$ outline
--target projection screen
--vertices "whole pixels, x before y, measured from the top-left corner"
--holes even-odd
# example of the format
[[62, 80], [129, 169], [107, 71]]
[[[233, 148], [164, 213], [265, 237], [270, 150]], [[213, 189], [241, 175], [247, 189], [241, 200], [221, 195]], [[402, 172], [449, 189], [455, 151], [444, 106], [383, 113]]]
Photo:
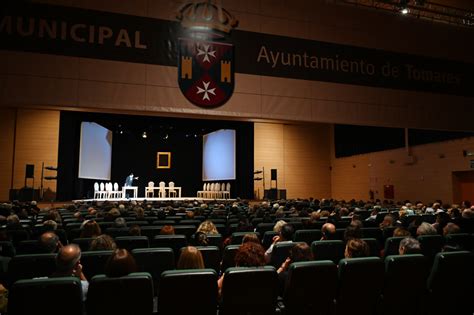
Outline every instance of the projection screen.
[[81, 129], [80, 148], [79, 157], [79, 172], [78, 177], [85, 179], [110, 180], [111, 176], [112, 148], [112, 132], [96, 123], [92, 122], [81, 122]]
[[203, 136], [203, 154], [202, 177], [202, 181], [233, 180], [236, 178], [236, 135], [235, 130], [222, 129]]

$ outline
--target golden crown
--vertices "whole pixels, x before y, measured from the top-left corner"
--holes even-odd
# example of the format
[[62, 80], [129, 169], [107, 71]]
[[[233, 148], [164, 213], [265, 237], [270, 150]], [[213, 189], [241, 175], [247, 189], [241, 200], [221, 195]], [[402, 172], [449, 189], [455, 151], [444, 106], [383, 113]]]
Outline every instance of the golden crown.
[[195, 30], [206, 30], [210, 29], [228, 33], [238, 25], [238, 21], [227, 10], [223, 9], [221, 4], [216, 1], [209, 0], [207, 1], [188, 3], [183, 5], [178, 12], [177, 19], [180, 20], [183, 27]]

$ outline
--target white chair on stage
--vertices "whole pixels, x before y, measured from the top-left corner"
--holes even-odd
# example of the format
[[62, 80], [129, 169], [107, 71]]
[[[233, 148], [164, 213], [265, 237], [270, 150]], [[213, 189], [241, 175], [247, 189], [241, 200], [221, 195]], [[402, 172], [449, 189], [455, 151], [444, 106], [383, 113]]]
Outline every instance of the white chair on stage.
[[221, 197], [221, 184], [219, 183], [215, 183], [214, 190], [214, 198], [216, 199], [220, 199]]
[[203, 196], [204, 196], [207, 185], [207, 183], [205, 183], [203, 184], [203, 188], [202, 190], [197, 192], [197, 197], [199, 198], [203, 198]]
[[113, 185], [112, 196], [114, 198], [123, 198], [123, 191], [120, 189], [119, 191], [119, 186], [117, 182], [116, 181]]
[[209, 192], [211, 183], [207, 183], [206, 182], [205, 187], [203, 195], [204, 198], [209, 198]]
[[109, 182], [105, 184], [106, 195], [106, 199], [111, 199], [113, 196], [113, 184], [110, 182]]
[[207, 194], [207, 198], [212, 198], [210, 199], [214, 198], [214, 189], [215, 183], [210, 183], [208, 187]]
[[148, 186], [146, 187], [145, 188], [145, 197], [148, 198], [150, 194], [153, 199], [154, 197], [154, 183], [155, 182], [152, 181], [148, 182]]
[[159, 184], [159, 187], [158, 194], [160, 198], [166, 198], [166, 191], [165, 184], [166, 186], [165, 182], [161, 181]]
[[168, 188], [169, 197], [173, 197], [172, 196], [176, 198], [177, 196], [177, 192], [175, 188], [173, 187], [175, 187], [175, 183], [171, 181], [170, 183], [169, 181], [169, 190]]
[[92, 198], [97, 199], [98, 199], [100, 195], [99, 188], [100, 190], [99, 185], [99, 184], [100, 183], [96, 182], [94, 184], [94, 197]]
[[99, 186], [98, 197], [98, 199], [105, 199], [107, 197], [107, 193], [106, 188], [103, 182], [101, 182]]
[[221, 188], [221, 192], [223, 200], [224, 199], [230, 199], [230, 192], [231, 186], [229, 182], [227, 184], [223, 183], [222, 182]]

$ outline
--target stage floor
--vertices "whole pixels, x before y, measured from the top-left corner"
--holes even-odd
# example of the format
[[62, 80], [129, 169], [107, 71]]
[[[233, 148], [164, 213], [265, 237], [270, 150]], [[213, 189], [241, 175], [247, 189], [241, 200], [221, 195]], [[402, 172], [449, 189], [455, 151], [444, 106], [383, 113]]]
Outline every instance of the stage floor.
[[189, 197], [169, 198], [171, 197], [163, 198], [146, 198], [142, 197], [140, 198], [121, 198], [99, 199], [83, 199], [71, 200], [75, 203], [80, 202], [106, 202], [104, 201], [113, 202], [124, 202], [135, 201], [142, 202], [146, 200], [148, 202], [177, 201], [188, 201], [209, 202], [213, 201], [218, 202], [233, 202], [237, 199], [221, 199], [193, 197]]

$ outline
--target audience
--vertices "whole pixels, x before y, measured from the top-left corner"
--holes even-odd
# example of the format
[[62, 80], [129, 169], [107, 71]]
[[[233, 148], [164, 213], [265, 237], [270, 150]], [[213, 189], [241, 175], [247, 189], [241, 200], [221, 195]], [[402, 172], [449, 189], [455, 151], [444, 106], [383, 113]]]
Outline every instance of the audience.
[[330, 223], [326, 223], [322, 226], [321, 231], [322, 236], [321, 240], [334, 240], [336, 237], [336, 228], [334, 224]]

